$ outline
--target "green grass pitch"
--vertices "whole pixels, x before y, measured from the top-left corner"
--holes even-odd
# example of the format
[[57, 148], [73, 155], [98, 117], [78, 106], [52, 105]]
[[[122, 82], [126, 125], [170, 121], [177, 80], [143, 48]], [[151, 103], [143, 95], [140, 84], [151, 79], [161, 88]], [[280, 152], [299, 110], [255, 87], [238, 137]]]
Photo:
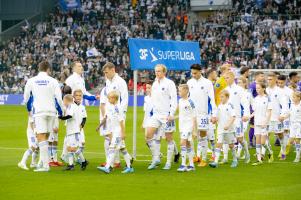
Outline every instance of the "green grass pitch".
[[[71, 172], [62, 171], [62, 168], [53, 168], [47, 173], [36, 173], [19, 169], [17, 165], [27, 145], [26, 133], [27, 119], [27, 114], [23, 106], [0, 106], [0, 200], [8, 200], [63, 199], [67, 200], [100, 199], [106, 200], [113, 199], [149, 199], [153, 200], [186, 199], [250, 199], [254, 200], [261, 199], [296, 199], [301, 200], [301, 164], [291, 163], [295, 155], [293, 150], [286, 161], [282, 162], [275, 158], [275, 163], [254, 167], [245, 164], [241, 161], [238, 168], [232, 170], [229, 165], [222, 166], [216, 169], [207, 168], [197, 168], [196, 172], [180, 173], [176, 171], [178, 165], [173, 165], [172, 170], [166, 171], [159, 169], [148, 171], [147, 167], [150, 159], [149, 152], [144, 141], [144, 135], [140, 125], [143, 117], [142, 108], [138, 109], [137, 159], [134, 163], [135, 173], [126, 175], [120, 174], [121, 170], [116, 170], [111, 174], [107, 175], [100, 172], [96, 169], [97, 165], [104, 160], [103, 139], [95, 131], [98, 121], [98, 107], [87, 107], [88, 121], [85, 129], [86, 139], [85, 155], [90, 164], [85, 171], [81, 171], [78, 166]], [[129, 108], [126, 125], [127, 136], [126, 144], [130, 153], [132, 152], [132, 108]], [[61, 122], [59, 147], [61, 150], [64, 133], [64, 127]], [[166, 154], [166, 146], [163, 141], [162, 152]], [[273, 147], [276, 155], [280, 149]], [[178, 132], [175, 140], [179, 144]], [[253, 149], [250, 154], [255, 154]], [[251, 161], [255, 161], [254, 156]]]

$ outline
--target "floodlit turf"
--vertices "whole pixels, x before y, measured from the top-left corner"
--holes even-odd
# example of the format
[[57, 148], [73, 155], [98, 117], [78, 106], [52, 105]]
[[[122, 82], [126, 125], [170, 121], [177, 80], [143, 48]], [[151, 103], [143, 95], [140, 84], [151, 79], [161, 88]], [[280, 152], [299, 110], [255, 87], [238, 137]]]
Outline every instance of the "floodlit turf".
[[[301, 164], [292, 163], [294, 152], [290, 155], [287, 161], [283, 162], [277, 160], [272, 164], [266, 164], [256, 167], [240, 162], [239, 167], [232, 170], [229, 165], [221, 166], [215, 170], [208, 167], [201, 169], [197, 167], [197, 171], [188, 173], [176, 173], [177, 164], [169, 172], [158, 169], [151, 171], [146, 170], [150, 159], [149, 152], [144, 143], [144, 135], [140, 125], [142, 120], [142, 109], [138, 109], [139, 113], [137, 145], [138, 154], [137, 159], [134, 163], [135, 173], [127, 175], [120, 174], [121, 170], [116, 170], [111, 174], [107, 175], [97, 171], [96, 166], [104, 160], [103, 147], [103, 139], [95, 131], [98, 121], [98, 110], [95, 106], [87, 108], [88, 120], [85, 130], [86, 136], [86, 149], [85, 155], [90, 163], [86, 171], [80, 171], [78, 165], [75, 171], [67, 172], [59, 168], [53, 168], [47, 173], [37, 173], [21, 170], [17, 166], [27, 145], [26, 133], [27, 119], [27, 114], [23, 106], [0, 106], [0, 200], [7, 200], [18, 199], [23, 200], [28, 199], [32, 200], [37, 199], [43, 200], [48, 199], [90, 199], [118, 199], [122, 200], [129, 199], [150, 199], [155, 200], [184, 199], [250, 199], [254, 200], [261, 199], [301, 199]], [[126, 128], [127, 132], [126, 143], [129, 151], [132, 152], [132, 108], [128, 111]], [[64, 127], [61, 122], [59, 149], [62, 147], [62, 139], [64, 135]], [[162, 153], [166, 153], [166, 145], [162, 145]], [[279, 148], [274, 148], [275, 152], [279, 153]], [[178, 133], [176, 139], [179, 145]]]

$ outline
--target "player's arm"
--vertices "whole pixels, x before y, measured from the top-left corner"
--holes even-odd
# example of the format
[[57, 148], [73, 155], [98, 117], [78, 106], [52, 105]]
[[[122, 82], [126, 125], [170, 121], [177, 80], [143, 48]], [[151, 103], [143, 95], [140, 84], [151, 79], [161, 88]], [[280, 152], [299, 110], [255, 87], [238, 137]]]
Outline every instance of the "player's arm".
[[121, 100], [120, 104], [122, 111], [122, 112], [126, 112], [127, 111], [128, 103], [128, 89], [127, 85], [125, 81], [123, 81], [119, 84], [120, 92], [120, 96]]
[[105, 126], [107, 117], [106, 115], [97, 127], [96, 129], [97, 133], [101, 127], [104, 126]]
[[67, 120], [72, 118], [72, 116], [71, 115], [68, 115], [64, 116], [59, 116], [58, 118], [62, 120]]
[[120, 120], [119, 124], [120, 122], [121, 132], [121, 138], [124, 140], [126, 136], [125, 133], [125, 127], [124, 120]]
[[212, 109], [212, 117], [211, 119], [212, 123], [215, 123], [216, 121], [217, 105], [216, 107], [215, 99], [214, 88], [212, 84], [210, 82], [208, 85], [208, 96], [210, 100], [210, 104]]
[[54, 86], [54, 90], [55, 100], [56, 108], [59, 114], [59, 116], [62, 116], [63, 114], [62, 107], [63, 109], [62, 94], [62, 93], [59, 85], [57, 81], [55, 81]]
[[[174, 83], [175, 82], [171, 82], [169, 86], [170, 98], [170, 117], [173, 117], [175, 115], [177, 108], [177, 92], [176, 87]], [[168, 119], [171, 120], [173, 119]]]
[[32, 109], [33, 96], [31, 95], [32, 93], [32, 87], [30, 79], [29, 82], [28, 80], [25, 86], [23, 98], [24, 98], [24, 102], [26, 105], [28, 111], [29, 113]]
[[241, 104], [243, 108], [243, 117], [242, 119], [245, 123], [250, 117], [250, 105], [248, 99], [244, 93], [242, 89], [241, 92]]
[[84, 127], [86, 123], [87, 118], [87, 114], [86, 110], [84, 106], [82, 106], [83, 110], [82, 109], [83, 117], [80, 127], [81, 129], [84, 128]]
[[224, 130], [228, 130], [234, 123], [235, 119], [235, 111], [233, 106], [231, 104], [230, 109], [230, 113], [231, 115], [229, 120], [227, 124], [225, 125]]

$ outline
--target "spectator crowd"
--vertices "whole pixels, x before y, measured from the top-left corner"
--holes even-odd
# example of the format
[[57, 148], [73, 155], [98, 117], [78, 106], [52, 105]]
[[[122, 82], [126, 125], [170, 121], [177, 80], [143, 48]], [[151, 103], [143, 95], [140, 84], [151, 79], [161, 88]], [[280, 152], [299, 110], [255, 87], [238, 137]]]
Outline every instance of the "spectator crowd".
[[[53, 66], [53, 75], [62, 84], [72, 71], [70, 65], [73, 61], [80, 60], [85, 68], [85, 77], [87, 89], [94, 89], [104, 84], [104, 77], [100, 68], [108, 61], [113, 62], [117, 67], [119, 75], [127, 81], [130, 91], [133, 87], [132, 73], [129, 67], [129, 58], [127, 44], [127, 39], [133, 37], [172, 40], [199, 41], [200, 47], [202, 64], [205, 69], [218, 66], [230, 59], [236, 68], [247, 66], [252, 69], [294, 69], [299, 68], [301, 60], [301, 48], [300, 43], [301, 39], [300, 26], [301, 2], [296, 0], [264, 0], [260, 1], [250, 0], [239, 1], [232, 0], [233, 9], [215, 11], [207, 17], [189, 18], [190, 9], [188, 0], [143, 0], [129, 1], [113, 0], [109, 1], [93, 0], [82, 0], [80, 9], [64, 12], [59, 8], [49, 15], [48, 19], [37, 24], [31, 24], [21, 30], [20, 36], [14, 38], [0, 49], [0, 93], [22, 93], [26, 80], [37, 73], [37, 63], [46, 58]], [[145, 83], [153, 79], [154, 75], [151, 71], [142, 71], [138, 75], [139, 79], [138, 90], [139, 94], [143, 94]], [[170, 71], [168, 76], [173, 78], [177, 83], [184, 81], [190, 73]]]

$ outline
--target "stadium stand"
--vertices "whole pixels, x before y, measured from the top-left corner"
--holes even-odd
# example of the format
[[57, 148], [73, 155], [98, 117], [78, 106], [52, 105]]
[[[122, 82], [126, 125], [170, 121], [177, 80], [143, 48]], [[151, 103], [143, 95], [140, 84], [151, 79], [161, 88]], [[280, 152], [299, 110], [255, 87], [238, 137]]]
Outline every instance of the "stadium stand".
[[[266, 0], [259, 4], [252, 0], [239, 1], [233, 0], [233, 6], [231, 10], [218, 11], [205, 18], [198, 18], [193, 21], [189, 19], [189, 1], [179, 0], [175, 1], [169, 0], [143, 0], [130, 4], [120, 0], [108, 1], [99, 1], [83, 0], [81, 9], [66, 13], [58, 8], [52, 13], [46, 21], [24, 27], [20, 32], [20, 36], [9, 41], [0, 51], [0, 93], [22, 93], [26, 80], [37, 72], [37, 65], [41, 60], [46, 59], [53, 65], [53, 76], [63, 83], [71, 72], [70, 63], [76, 60], [81, 60], [85, 69], [85, 77], [87, 89], [94, 89], [104, 84], [101, 68], [105, 62], [109, 61], [115, 63], [121, 76], [127, 80], [130, 91], [132, 87], [132, 74], [129, 68], [129, 58], [127, 46], [127, 39], [131, 37], [199, 41], [203, 68], [216, 67], [230, 59], [235, 67], [247, 66], [253, 69], [295, 69], [300, 67], [301, 53], [300, 43], [301, 39], [300, 25], [301, 2], [292, 0]], [[139, 76], [138, 94], [144, 94], [144, 83], [155, 77], [149, 71], [140, 71]], [[188, 77], [190, 73], [170, 71], [169, 74], [178, 84]]]

